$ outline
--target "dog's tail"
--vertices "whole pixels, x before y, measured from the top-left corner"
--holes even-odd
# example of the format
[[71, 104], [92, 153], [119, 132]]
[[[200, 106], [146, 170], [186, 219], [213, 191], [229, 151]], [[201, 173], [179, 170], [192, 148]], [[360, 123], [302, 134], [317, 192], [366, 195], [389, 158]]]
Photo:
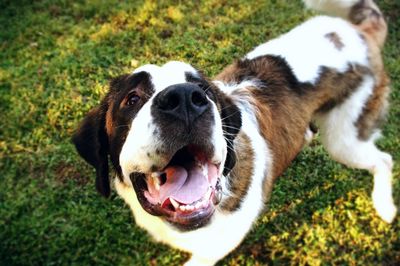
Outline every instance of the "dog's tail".
[[375, 4], [373, 0], [302, 0], [308, 8], [325, 13], [329, 15], [341, 17], [349, 21], [361, 30], [367, 36], [373, 40], [380, 49], [384, 44], [387, 33], [387, 25], [385, 20], [379, 7]]

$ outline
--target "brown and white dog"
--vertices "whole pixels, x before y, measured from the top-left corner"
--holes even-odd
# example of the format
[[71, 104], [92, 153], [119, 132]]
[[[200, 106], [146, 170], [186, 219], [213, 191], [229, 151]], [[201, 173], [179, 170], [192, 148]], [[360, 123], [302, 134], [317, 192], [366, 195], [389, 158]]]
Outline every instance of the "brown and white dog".
[[170, 62], [162, 66], [145, 65], [128, 74], [120, 76], [111, 82], [110, 90], [98, 107], [89, 112], [72, 138], [80, 155], [96, 169], [96, 187], [103, 196], [110, 195], [108, 157], [116, 171], [115, 186], [118, 193], [132, 209], [137, 224], [147, 230], [157, 240], [191, 253], [192, 257], [187, 264], [198, 265], [213, 264], [225, 256], [240, 243], [264, 208], [276, 178], [282, 174], [312, 135], [309, 124], [314, 123], [318, 126], [323, 144], [332, 158], [350, 167], [369, 170], [374, 176], [373, 202], [378, 215], [387, 222], [394, 220], [396, 209], [392, 197], [391, 176], [392, 160], [390, 155], [379, 150], [374, 143], [379, 134], [378, 126], [385, 114], [389, 89], [381, 58], [381, 50], [386, 36], [387, 26], [379, 9], [371, 0], [304, 0], [308, 6], [339, 17], [319, 16], [311, 19], [278, 38], [257, 47], [243, 58], [229, 66], [212, 81], [190, 65], [180, 62]]

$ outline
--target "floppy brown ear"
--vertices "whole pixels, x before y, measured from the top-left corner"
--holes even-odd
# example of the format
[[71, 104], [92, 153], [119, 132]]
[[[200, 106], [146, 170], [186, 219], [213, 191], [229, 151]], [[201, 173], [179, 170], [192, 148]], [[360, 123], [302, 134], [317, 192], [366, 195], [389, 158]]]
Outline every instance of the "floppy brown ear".
[[91, 110], [83, 120], [77, 130], [72, 137], [72, 141], [81, 157], [96, 169], [96, 188], [101, 195], [107, 198], [110, 194], [109, 168], [108, 163], [108, 139], [105, 130], [105, 115], [106, 111], [104, 105]]

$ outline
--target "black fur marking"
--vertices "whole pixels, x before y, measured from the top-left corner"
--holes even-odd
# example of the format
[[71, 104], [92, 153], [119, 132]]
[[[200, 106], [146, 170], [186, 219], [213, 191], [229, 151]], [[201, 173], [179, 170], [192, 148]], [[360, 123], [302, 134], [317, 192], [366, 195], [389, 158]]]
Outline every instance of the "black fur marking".
[[223, 174], [228, 175], [231, 170], [232, 170], [236, 163], [236, 156], [234, 152], [234, 147], [233, 142], [240, 130], [242, 125], [242, 120], [240, 111], [238, 107], [228, 98], [222, 99], [222, 97], [219, 101], [221, 105], [221, 113], [222, 125], [225, 139], [227, 143], [228, 148], [227, 157], [225, 162]]
[[80, 126], [71, 139], [75, 145], [80, 156], [82, 157], [91, 165], [96, 169], [96, 187], [99, 193], [105, 197], [110, 196], [110, 191], [108, 161], [108, 156], [107, 152], [108, 148], [108, 140], [104, 129], [105, 121], [105, 111], [107, 107], [103, 103], [101, 106], [92, 110], [81, 123]]

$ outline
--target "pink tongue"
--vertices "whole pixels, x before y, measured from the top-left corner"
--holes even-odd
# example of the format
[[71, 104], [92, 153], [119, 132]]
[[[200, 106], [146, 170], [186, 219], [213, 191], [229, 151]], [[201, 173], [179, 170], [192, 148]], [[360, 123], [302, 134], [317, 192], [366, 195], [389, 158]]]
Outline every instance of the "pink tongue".
[[165, 169], [165, 171], [167, 178], [166, 183], [161, 186], [159, 193], [160, 198], [160, 202], [164, 203], [164, 201], [171, 197], [177, 201], [184, 204], [189, 204], [194, 202], [202, 198], [207, 191], [210, 184], [207, 179], [207, 177], [203, 176], [201, 169], [197, 166], [192, 167], [188, 172], [185, 168], [178, 166], [170, 166]]

